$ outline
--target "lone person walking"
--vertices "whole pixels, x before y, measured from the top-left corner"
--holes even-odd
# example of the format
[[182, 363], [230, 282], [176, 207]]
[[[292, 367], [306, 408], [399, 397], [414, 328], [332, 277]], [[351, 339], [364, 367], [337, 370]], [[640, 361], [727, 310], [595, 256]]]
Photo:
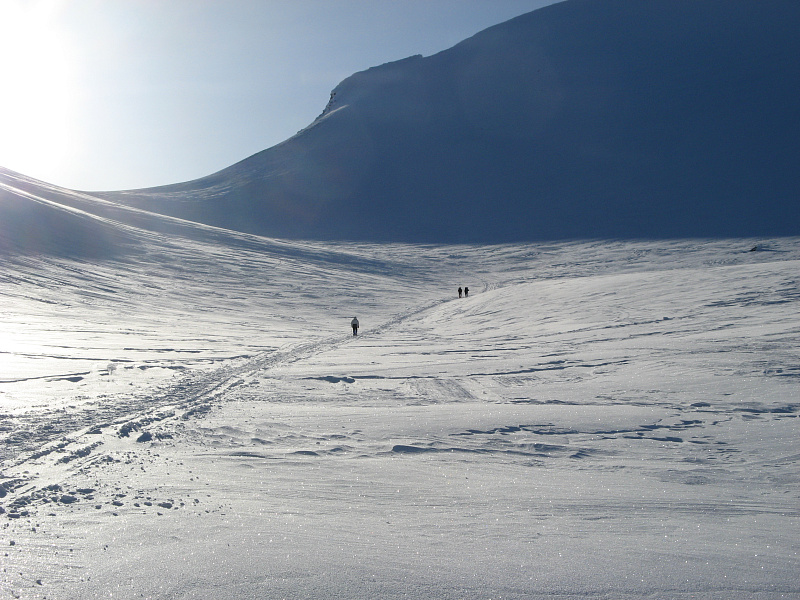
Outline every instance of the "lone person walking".
[[359, 327], [359, 323], [358, 318], [354, 317], [351, 322], [351, 324], [353, 331], [353, 336], [357, 336], [357, 332]]

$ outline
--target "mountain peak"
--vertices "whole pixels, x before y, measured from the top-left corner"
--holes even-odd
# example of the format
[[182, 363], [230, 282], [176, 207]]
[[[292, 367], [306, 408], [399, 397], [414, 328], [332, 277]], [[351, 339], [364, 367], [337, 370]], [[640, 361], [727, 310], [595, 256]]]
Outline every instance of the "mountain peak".
[[789, 235], [800, 233], [796, 166], [800, 161], [800, 75], [794, 67], [800, 51], [800, 5], [792, 0], [732, 4], [722, 0], [566, 0], [487, 29], [443, 52], [428, 57], [414, 56], [359, 72], [339, 83], [319, 118], [296, 136], [216, 174], [191, 182], [147, 190], [105, 194], [134, 206], [228, 228], [276, 237], [424, 242], [496, 242], [603, 237], [646, 238], [712, 236]]

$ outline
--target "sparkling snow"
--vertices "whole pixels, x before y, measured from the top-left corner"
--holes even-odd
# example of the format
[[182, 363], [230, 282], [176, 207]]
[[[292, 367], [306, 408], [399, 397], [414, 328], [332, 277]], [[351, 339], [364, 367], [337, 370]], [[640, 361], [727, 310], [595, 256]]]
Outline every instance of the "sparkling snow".
[[[97, 262], [43, 256], [9, 257], [0, 267], [0, 562], [0, 598], [661, 598], [795, 598], [800, 596], [800, 349], [799, 239], [559, 243], [481, 247], [290, 243], [249, 238], [248, 244], [175, 236], [149, 240], [133, 255]], [[348, 321], [355, 315], [362, 322], [359, 337], [352, 337]], [[457, 298], [459, 285], [470, 286], [470, 298]]]

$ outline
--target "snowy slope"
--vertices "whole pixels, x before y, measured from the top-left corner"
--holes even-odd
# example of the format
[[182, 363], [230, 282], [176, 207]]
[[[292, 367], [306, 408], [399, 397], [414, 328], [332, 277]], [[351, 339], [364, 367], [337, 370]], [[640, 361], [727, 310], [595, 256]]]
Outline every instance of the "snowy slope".
[[[637, 242], [593, 242], [495, 246], [439, 246], [297, 243], [253, 238], [248, 246], [175, 234], [140, 240], [136, 255], [97, 261], [47, 255], [16, 255], [0, 267], [0, 365], [0, 548], [0, 597], [47, 598], [310, 598], [695, 598], [770, 599], [796, 597], [800, 527], [798, 271], [800, 239]], [[347, 323], [355, 313], [362, 321], [362, 334], [353, 338]], [[455, 288], [467, 283], [471, 297], [458, 299]]]
[[[410, 59], [360, 73], [342, 83], [321, 118], [293, 139], [204, 180], [158, 190], [98, 195], [68, 190], [0, 168], [0, 598], [593, 598], [640, 598], [766, 600], [800, 597], [800, 386], [800, 237], [753, 237], [761, 231], [798, 232], [794, 186], [796, 103], [781, 104], [796, 82], [783, 66], [796, 60], [796, 8], [786, 3], [571, 1], [488, 30], [435, 57]], [[575, 235], [654, 236], [749, 231], [748, 238], [564, 241], [494, 245], [302, 241], [257, 236], [237, 229], [302, 236], [380, 239], [505, 239]], [[644, 82], [653, 93], [625, 97], [631, 81]], [[358, 338], [349, 333], [353, 315], [363, 324]], [[533, 64], [542, 69], [528, 79], [518, 73]], [[455, 289], [467, 285], [471, 296], [459, 299]], [[721, 69], [733, 55], [738, 69]]]
[[792, 0], [729, 3], [722, 0], [567, 0], [495, 26], [435, 56], [410, 58], [357, 73], [339, 84], [320, 118], [291, 139], [209, 177], [168, 187], [104, 195], [131, 205], [241, 231], [296, 238], [448, 242], [496, 242], [553, 239], [798, 235], [800, 222], [798, 165], [800, 161], [800, 72], [794, 67], [800, 51], [800, 5]]
[[127, 247], [135, 243], [135, 236], [123, 227], [118, 227], [81, 208], [60, 202], [50, 187], [8, 170], [0, 168], [0, 256], [41, 254], [99, 259], [124, 253]]

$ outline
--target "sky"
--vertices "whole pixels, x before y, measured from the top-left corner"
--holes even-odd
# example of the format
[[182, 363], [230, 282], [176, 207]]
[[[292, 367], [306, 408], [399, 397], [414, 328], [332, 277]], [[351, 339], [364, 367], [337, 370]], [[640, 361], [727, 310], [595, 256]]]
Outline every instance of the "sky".
[[415, 54], [431, 56], [488, 27], [554, 2], [543, 0], [0, 0], [0, 166], [55, 184], [87, 191], [133, 189], [182, 182], [205, 176], [284, 141], [312, 122], [322, 112], [335, 85], [355, 72]]

